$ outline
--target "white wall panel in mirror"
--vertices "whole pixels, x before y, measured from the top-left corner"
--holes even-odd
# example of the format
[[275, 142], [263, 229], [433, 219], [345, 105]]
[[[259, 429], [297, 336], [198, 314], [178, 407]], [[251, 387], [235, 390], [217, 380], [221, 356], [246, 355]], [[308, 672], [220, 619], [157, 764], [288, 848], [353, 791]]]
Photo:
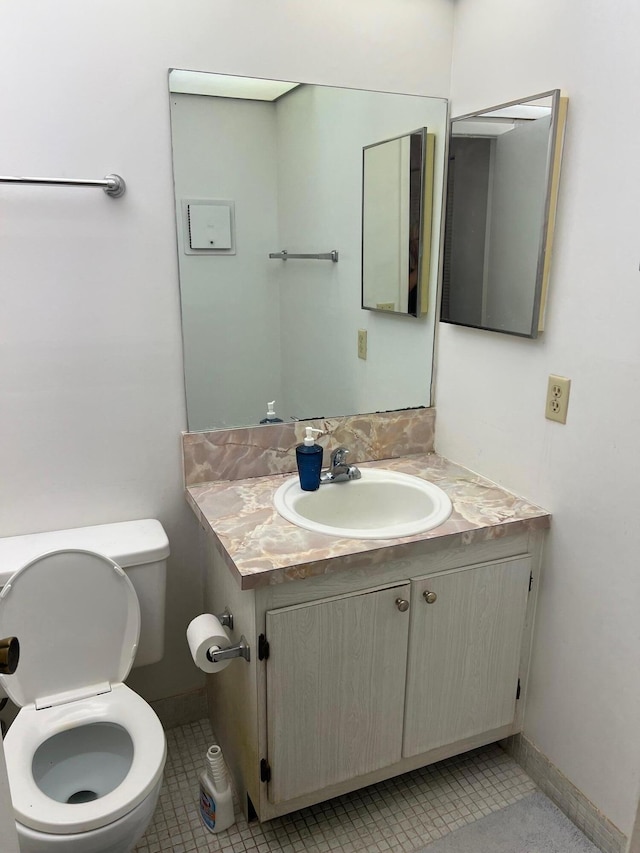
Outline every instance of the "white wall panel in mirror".
[[[170, 72], [170, 101], [188, 421], [190, 431], [254, 425], [266, 416], [266, 402], [275, 399], [277, 415], [284, 420], [337, 416], [430, 405], [438, 252], [431, 252], [428, 275], [428, 312], [420, 318], [410, 318], [361, 309], [362, 153], [363, 147], [426, 127], [435, 140], [431, 244], [439, 246], [448, 104], [445, 99], [310, 85], [286, 84], [289, 92], [263, 95], [259, 90], [221, 93], [215, 86], [230, 79], [251, 86], [250, 79], [196, 73], [190, 90], [190, 72]], [[189, 253], [183, 210], [184, 199], [234, 202], [234, 254]], [[270, 259], [268, 255], [285, 250], [292, 254], [327, 253], [336, 249], [340, 260]], [[357, 358], [357, 331], [363, 328], [368, 332], [368, 360]]]
[[388, 311], [417, 317], [427, 312], [433, 197], [433, 160], [434, 136], [424, 127], [409, 134], [365, 147], [363, 151], [362, 278], [362, 306], [371, 310]]

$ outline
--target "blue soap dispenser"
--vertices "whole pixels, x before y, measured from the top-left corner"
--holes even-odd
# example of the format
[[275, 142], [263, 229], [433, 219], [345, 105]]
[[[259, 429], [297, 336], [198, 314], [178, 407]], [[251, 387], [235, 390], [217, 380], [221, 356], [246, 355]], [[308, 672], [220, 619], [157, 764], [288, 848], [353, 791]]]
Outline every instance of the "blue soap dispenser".
[[305, 431], [306, 434], [303, 443], [296, 447], [296, 457], [301, 489], [305, 491], [313, 491], [319, 489], [323, 455], [323, 449], [320, 445], [315, 443], [314, 434], [320, 435], [323, 431], [306, 426]]

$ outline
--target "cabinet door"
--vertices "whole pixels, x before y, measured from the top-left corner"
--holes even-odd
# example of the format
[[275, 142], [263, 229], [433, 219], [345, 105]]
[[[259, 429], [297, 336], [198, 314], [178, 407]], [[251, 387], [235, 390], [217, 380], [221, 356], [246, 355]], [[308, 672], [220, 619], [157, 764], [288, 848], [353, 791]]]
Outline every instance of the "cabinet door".
[[399, 609], [397, 599], [409, 601], [409, 583], [391, 588], [330, 599], [266, 612], [266, 628], [270, 649], [266, 672], [267, 696], [268, 757], [271, 769], [268, 797], [274, 803], [287, 800], [391, 764], [401, 758], [409, 611]]
[[[411, 586], [412, 603], [408, 661], [403, 756], [408, 757], [511, 723], [514, 718], [522, 632], [524, 624], [530, 573], [530, 558], [526, 557], [413, 580]], [[429, 604], [425, 597], [427, 591], [438, 597]]]

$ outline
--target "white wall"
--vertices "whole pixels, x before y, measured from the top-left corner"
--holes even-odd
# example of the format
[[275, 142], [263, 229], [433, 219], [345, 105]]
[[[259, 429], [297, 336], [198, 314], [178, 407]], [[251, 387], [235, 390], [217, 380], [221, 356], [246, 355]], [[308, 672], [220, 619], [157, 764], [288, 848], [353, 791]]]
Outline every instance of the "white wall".
[[179, 4], [149, 0], [58, 0], [25, 0], [0, 6], [3, 129], [0, 138], [0, 169], [3, 174], [100, 178], [113, 170], [128, 181], [128, 192], [120, 201], [107, 198], [101, 191], [0, 187], [1, 221], [0, 402], [0, 536], [149, 516], [159, 517], [167, 529], [173, 553], [169, 576], [167, 655], [163, 663], [133, 673], [131, 684], [149, 698], [165, 697], [201, 683], [184, 643], [184, 627], [201, 606], [202, 596], [196, 548], [196, 522], [182, 498], [179, 438], [185, 419], [166, 69], [174, 67], [448, 96], [452, 16], [450, 0], [326, 0], [321, 4], [302, 4], [297, 0], [185, 0]]
[[[438, 412], [438, 450], [549, 508], [554, 514], [540, 598], [525, 734], [626, 834], [631, 830], [638, 800], [640, 773], [640, 673], [640, 592], [638, 507], [640, 400], [640, 300], [638, 210], [640, 117], [635, 107], [640, 69], [637, 34], [640, 29], [640, 7], [635, 0], [616, 3], [542, 0], [457, 0], [452, 75], [452, 115], [559, 87], [566, 88], [570, 101], [546, 332], [541, 340], [530, 341], [450, 326], [440, 326], [436, 397]], [[543, 419], [547, 376], [552, 372], [572, 378], [568, 423], [564, 426]]]

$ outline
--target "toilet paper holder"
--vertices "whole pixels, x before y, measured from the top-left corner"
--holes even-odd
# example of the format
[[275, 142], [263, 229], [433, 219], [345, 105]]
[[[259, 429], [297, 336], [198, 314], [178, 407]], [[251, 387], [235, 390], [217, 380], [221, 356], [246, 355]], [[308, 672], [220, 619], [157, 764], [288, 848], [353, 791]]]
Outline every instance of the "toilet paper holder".
[[207, 659], [214, 664], [226, 660], [238, 657], [243, 657], [248, 663], [250, 660], [250, 647], [243, 634], [238, 644], [222, 649], [216, 646], [212, 646], [207, 650], [206, 655]]
[[20, 645], [17, 637], [12, 636], [0, 639], [0, 674], [10, 675], [14, 673], [18, 665], [20, 653]]
[[[238, 657], [243, 657], [248, 663], [250, 660], [250, 647], [243, 634], [241, 636], [240, 641], [235, 645], [222, 649], [216, 646], [212, 646], [207, 650], [206, 657], [210, 662], [215, 663]], [[215, 615], [223, 626], [233, 630], [234, 619], [232, 614], [226, 606], [222, 613]]]

